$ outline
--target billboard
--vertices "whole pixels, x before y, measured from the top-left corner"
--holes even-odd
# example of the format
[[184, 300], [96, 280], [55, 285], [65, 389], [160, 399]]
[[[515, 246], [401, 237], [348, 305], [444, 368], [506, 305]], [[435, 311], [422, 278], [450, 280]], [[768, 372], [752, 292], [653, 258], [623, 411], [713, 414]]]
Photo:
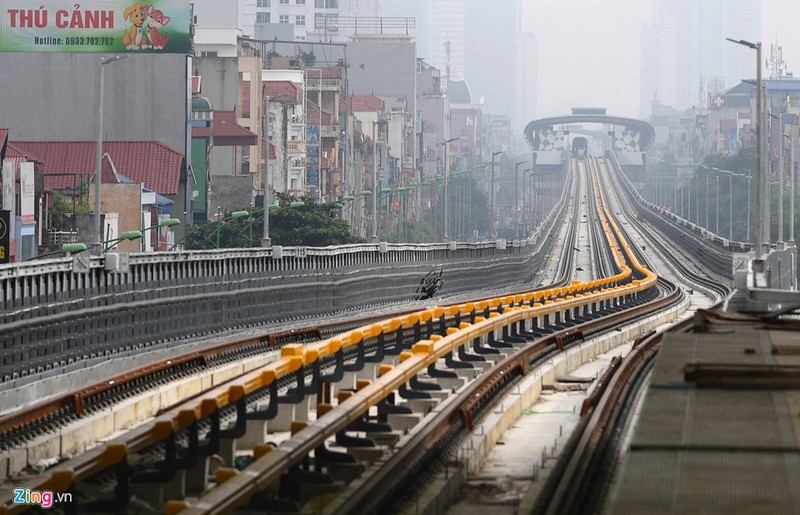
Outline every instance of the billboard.
[[6, 261], [0, 260], [0, 262], [10, 262], [11, 257], [15, 255], [15, 224], [16, 202], [16, 166], [14, 162], [9, 159], [5, 159], [2, 164], [2, 176], [3, 186], [2, 203], [3, 209], [9, 213], [8, 217], [3, 223], [8, 240], [3, 243], [3, 251]]
[[640, 148], [639, 142], [640, 138], [640, 133], [637, 131], [627, 129], [623, 131], [619, 130], [614, 131], [614, 140], [613, 149], [616, 151], [639, 152]]
[[34, 223], [35, 219], [34, 184], [34, 162], [24, 162], [19, 164], [20, 176], [20, 212], [23, 224], [27, 224]]
[[11, 212], [8, 210], [0, 210], [0, 264], [9, 263], [11, 255], [10, 246], [10, 236], [11, 232], [10, 227]]
[[26, 0], [0, 0], [0, 52], [115, 53], [175, 53], [188, 54], [190, 50], [190, 6], [187, 0], [149, 0], [145, 3], [139, 3], [132, 0], [85, 0], [80, 2], [56, 0], [45, 3]]

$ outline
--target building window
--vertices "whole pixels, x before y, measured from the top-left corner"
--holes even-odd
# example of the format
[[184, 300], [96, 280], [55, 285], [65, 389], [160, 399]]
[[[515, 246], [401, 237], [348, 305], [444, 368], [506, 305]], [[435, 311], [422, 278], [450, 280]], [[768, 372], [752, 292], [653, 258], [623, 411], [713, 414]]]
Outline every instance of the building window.
[[289, 0], [279, 0], [279, 3], [282, 5], [289, 4]]
[[338, 9], [339, 5], [338, 4], [338, 0], [315, 0], [315, 8], [334, 9]]
[[305, 0], [297, 0], [294, 2], [298, 5], [303, 5], [305, 4]]
[[298, 26], [305, 26], [305, 16], [303, 15], [297, 15], [295, 24]]
[[256, 15], [256, 22], [259, 23], [270, 23], [270, 13], [266, 12], [257, 12]]
[[279, 18], [279, 23], [282, 24], [288, 24], [289, 22], [289, 15], [280, 15]]
[[260, 8], [269, 8], [270, 6], [270, 0], [257, 0], [257, 7]]

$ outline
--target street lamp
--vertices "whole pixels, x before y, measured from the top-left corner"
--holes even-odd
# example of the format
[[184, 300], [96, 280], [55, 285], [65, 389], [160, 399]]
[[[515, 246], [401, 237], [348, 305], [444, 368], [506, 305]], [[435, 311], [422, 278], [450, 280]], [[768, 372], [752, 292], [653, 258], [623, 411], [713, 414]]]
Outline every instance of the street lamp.
[[[216, 232], [216, 243], [215, 248], [219, 249], [220, 245], [220, 237], [221, 229], [224, 223], [224, 219], [220, 216], [218, 208], [218, 216]], [[231, 213], [229, 221], [233, 221], [242, 218], [249, 217], [250, 213], [244, 209], [239, 211], [235, 211]], [[265, 212], [265, 218], [268, 211], [268, 208]]]
[[528, 220], [529, 212], [530, 194], [529, 190], [531, 187], [533, 177], [531, 176], [528, 182], [527, 188], [525, 184], [525, 179], [528, 173], [534, 169], [531, 168], [523, 169], [523, 219], [524, 221], [523, 226], [526, 239], [530, 233]]
[[263, 98], [265, 117], [263, 124], [264, 128], [264, 136], [266, 148], [265, 151], [265, 165], [262, 170], [262, 181], [263, 195], [264, 215], [261, 246], [263, 248], [269, 248], [271, 245], [271, 240], [269, 234], [269, 208], [270, 204], [269, 173], [269, 144], [270, 146], [269, 121], [270, 116], [269, 107], [269, 102], [274, 99], [279, 99], [284, 98], [286, 94], [270, 96], [266, 94]]
[[99, 97], [97, 107], [97, 121], [98, 125], [96, 146], [95, 173], [95, 203], [94, 224], [96, 233], [94, 242], [92, 245], [92, 254], [97, 255], [101, 254], [103, 250], [101, 210], [101, 198], [102, 176], [101, 172], [102, 164], [102, 142], [103, 120], [104, 74], [105, 65], [127, 58], [128, 56], [122, 55], [100, 58], [99, 85]]
[[503, 151], [492, 152], [491, 169], [490, 203], [491, 205], [491, 239], [496, 239], [497, 235], [496, 226], [495, 199], [495, 157], [498, 155], [503, 153]]
[[515, 226], [515, 239], [519, 241], [519, 222], [518, 197], [519, 193], [518, 174], [518, 169], [520, 165], [525, 163], [525, 161], [515, 162], [515, 181], [514, 188], [515, 192], [514, 199]]
[[377, 126], [382, 122], [378, 121], [373, 121], [372, 124], [373, 146], [373, 183], [372, 206], [373, 216], [371, 226], [371, 235], [370, 240], [373, 244], [378, 242], [377, 227], [377, 213], [378, 197], [379, 193], [377, 177]]
[[762, 48], [761, 42], [754, 43], [744, 40], [735, 40], [730, 38], [726, 38], [727, 40], [756, 50], [757, 75], [756, 84], [757, 93], [756, 118], [757, 152], [756, 175], [756, 211], [758, 219], [756, 227], [755, 259], [762, 259], [764, 242], [769, 240], [769, 233], [767, 228], [765, 239], [765, 224], [769, 221], [764, 219], [764, 209], [765, 179], [766, 175], [763, 170], [764, 160], [764, 139], [763, 132], [764, 126], [762, 118], [763, 104], [761, 60]]
[[113, 239], [103, 242], [104, 246], [103, 253], [106, 253], [120, 243], [120, 242], [142, 238], [143, 232], [139, 230], [128, 231], [122, 232], [118, 238]]
[[788, 138], [790, 147], [789, 167], [790, 175], [790, 206], [789, 208], [790, 212], [789, 231], [790, 235], [789, 244], [794, 246], [795, 242], [795, 229], [794, 225], [795, 215], [795, 189], [794, 148], [794, 132], [790, 134], [783, 134], [783, 137]]
[[82, 243], [63, 243], [58, 250], [46, 253], [40, 254], [36, 256], [26, 259], [26, 261], [30, 261], [46, 257], [48, 257], [60, 254], [69, 254], [73, 255], [85, 251], [87, 248], [86, 244]]
[[155, 229], [159, 229], [165, 227], [169, 227], [181, 224], [180, 220], [176, 218], [168, 218], [161, 220], [158, 224], [150, 226], [141, 230], [142, 233]]
[[[784, 154], [783, 137], [788, 135], [783, 133], [783, 129], [782, 116], [770, 112], [768, 117], [779, 121], [779, 127], [778, 131], [781, 136], [779, 144], [778, 177], [779, 175], [778, 188], [779, 192], [778, 197], [778, 242], [783, 242], [784, 228], [784, 170]], [[771, 189], [768, 197], [771, 202]], [[770, 145], [770, 150], [771, 152], [772, 145]], [[772, 134], [771, 129], [769, 134]]]
[[448, 178], [449, 174], [448, 165], [448, 147], [449, 143], [462, 139], [459, 137], [446, 140], [442, 143], [444, 150], [444, 193], [443, 222], [443, 238], [444, 242], [449, 242], [448, 229]]

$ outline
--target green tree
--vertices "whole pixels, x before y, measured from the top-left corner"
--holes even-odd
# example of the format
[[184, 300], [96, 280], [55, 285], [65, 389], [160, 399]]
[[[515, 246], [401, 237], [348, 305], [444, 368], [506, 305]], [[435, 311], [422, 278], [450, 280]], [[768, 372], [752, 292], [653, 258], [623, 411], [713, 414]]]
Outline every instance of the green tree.
[[[363, 238], [351, 235], [347, 222], [338, 218], [339, 207], [332, 203], [319, 204], [315, 199], [308, 197], [296, 198], [279, 192], [277, 202], [279, 207], [270, 212], [270, 236], [273, 245], [321, 247], [366, 242]], [[185, 248], [195, 250], [217, 248], [217, 241], [220, 248], [245, 248], [258, 247], [263, 233], [263, 217], [260, 212], [252, 212], [251, 216], [231, 220], [231, 212], [225, 212], [222, 217], [222, 222], [215, 222], [194, 226], [185, 237]], [[303, 203], [292, 208], [292, 203]]]
[[76, 214], [86, 214], [90, 212], [89, 202], [84, 196], [70, 197], [57, 192], [53, 195], [53, 206], [50, 210], [50, 228], [58, 230], [65, 230], [71, 228], [69, 223], [71, 215]]
[[316, 60], [315, 54], [312, 52], [308, 52], [303, 54], [302, 59], [303, 62], [305, 67], [311, 67], [315, 64]]
[[[278, 201], [279, 209], [270, 212], [270, 235], [273, 244], [288, 246], [311, 246], [316, 247], [360, 243], [366, 242], [363, 238], [351, 235], [347, 222], [337, 217], [339, 210], [334, 203], [328, 203], [320, 204], [312, 197], [303, 197], [297, 198], [284, 194], [278, 194]], [[291, 207], [292, 202], [304, 202], [303, 206]]]
[[[716, 230], [716, 205], [720, 206], [719, 223], [719, 235], [726, 236], [732, 234], [733, 240], [746, 241], [748, 232], [752, 240], [755, 234], [755, 196], [756, 192], [755, 173], [755, 148], [745, 147], [733, 156], [718, 154], [707, 156], [704, 160], [703, 165], [696, 168], [693, 175], [680, 191], [676, 211], [683, 201], [685, 211], [684, 215], [692, 221], [704, 227], [707, 218], [711, 230]], [[773, 188], [772, 201], [772, 212], [773, 218], [777, 216], [777, 188]], [[748, 207], [748, 176], [750, 190]], [[715, 168], [726, 172], [716, 172]], [[732, 178], [728, 172], [734, 172]], [[773, 228], [777, 228], [777, 224], [773, 224]]]
[[219, 248], [247, 248], [251, 246], [248, 227], [251, 222], [248, 218], [242, 218], [235, 220], [229, 220], [231, 213], [223, 213], [220, 222], [212, 222], [205, 224], [194, 225], [185, 236], [184, 243], [186, 249], [195, 250], [212, 249], [216, 248], [219, 241]]

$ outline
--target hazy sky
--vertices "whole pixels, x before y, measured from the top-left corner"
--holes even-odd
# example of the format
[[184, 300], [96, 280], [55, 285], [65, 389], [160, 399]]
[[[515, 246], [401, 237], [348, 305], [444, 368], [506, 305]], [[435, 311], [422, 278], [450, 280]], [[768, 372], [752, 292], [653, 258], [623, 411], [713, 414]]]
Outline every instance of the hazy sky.
[[[539, 67], [538, 118], [568, 113], [572, 106], [590, 106], [607, 107], [610, 114], [637, 117], [639, 108], [640, 70], [640, 33], [642, 24], [653, 21], [653, 0], [571, 0], [563, 2], [525, 1], [524, 29], [535, 32], [538, 44]], [[769, 45], [776, 41], [783, 49], [784, 59], [796, 77], [800, 75], [800, 0], [762, 0], [762, 36], [765, 60], [769, 54]]]

